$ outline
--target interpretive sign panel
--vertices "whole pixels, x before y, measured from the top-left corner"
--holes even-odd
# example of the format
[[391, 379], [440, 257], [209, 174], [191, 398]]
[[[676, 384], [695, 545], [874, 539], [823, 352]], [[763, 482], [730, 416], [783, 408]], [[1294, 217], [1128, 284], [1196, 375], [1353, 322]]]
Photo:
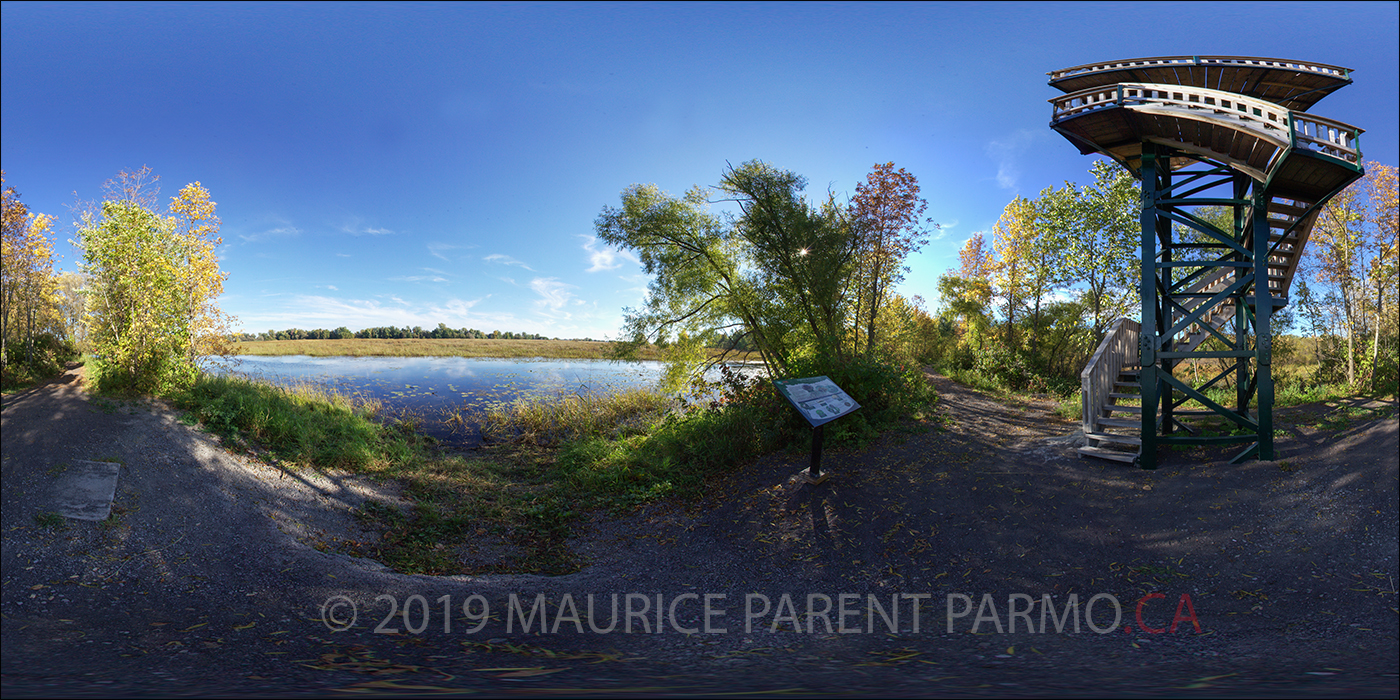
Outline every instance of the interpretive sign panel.
[[774, 385], [783, 395], [813, 427], [817, 427], [856, 410], [861, 406], [825, 376], [816, 377], [775, 380]]

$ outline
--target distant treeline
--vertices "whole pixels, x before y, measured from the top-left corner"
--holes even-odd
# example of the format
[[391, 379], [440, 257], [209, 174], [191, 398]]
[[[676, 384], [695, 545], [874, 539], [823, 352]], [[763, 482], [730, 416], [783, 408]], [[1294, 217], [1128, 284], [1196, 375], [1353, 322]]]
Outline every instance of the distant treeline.
[[307, 330], [292, 328], [280, 331], [272, 330], [255, 334], [245, 332], [237, 335], [237, 340], [245, 342], [279, 340], [340, 339], [495, 339], [518, 340], [550, 340], [545, 336], [523, 332], [495, 331], [485, 332], [469, 328], [453, 329], [440, 322], [436, 329], [426, 330], [418, 326], [401, 328], [393, 326], [367, 328], [357, 331], [352, 331], [344, 326], [331, 330], [321, 329]]

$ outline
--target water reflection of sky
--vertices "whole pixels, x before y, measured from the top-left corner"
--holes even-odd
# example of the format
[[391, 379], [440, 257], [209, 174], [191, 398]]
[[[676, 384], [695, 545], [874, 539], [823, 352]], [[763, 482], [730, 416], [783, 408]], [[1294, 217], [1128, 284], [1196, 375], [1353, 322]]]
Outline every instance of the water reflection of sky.
[[[664, 368], [658, 361], [618, 362], [603, 360], [515, 359], [446, 357], [317, 357], [299, 356], [239, 356], [235, 372], [279, 384], [309, 382], [348, 394], [377, 399], [391, 412], [410, 411], [424, 420], [424, 431], [438, 439], [473, 442], [474, 436], [454, 435], [441, 418], [448, 410], [474, 408], [527, 396], [610, 393], [635, 388], [656, 387]], [[720, 377], [717, 369], [708, 377], [714, 381]]]

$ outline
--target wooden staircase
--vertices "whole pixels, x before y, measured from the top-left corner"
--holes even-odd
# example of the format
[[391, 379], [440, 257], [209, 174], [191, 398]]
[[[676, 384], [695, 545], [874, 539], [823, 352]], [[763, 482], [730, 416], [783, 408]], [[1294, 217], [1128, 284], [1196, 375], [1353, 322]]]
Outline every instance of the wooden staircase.
[[[1113, 383], [1113, 390], [1108, 393], [1099, 404], [1093, 423], [1093, 433], [1088, 430], [1084, 433], [1087, 443], [1077, 451], [1082, 455], [1132, 463], [1137, 461], [1141, 452], [1141, 417], [1139, 369], [1135, 364], [1122, 367]], [[1125, 403], [1119, 401], [1138, 401], [1137, 405]]]

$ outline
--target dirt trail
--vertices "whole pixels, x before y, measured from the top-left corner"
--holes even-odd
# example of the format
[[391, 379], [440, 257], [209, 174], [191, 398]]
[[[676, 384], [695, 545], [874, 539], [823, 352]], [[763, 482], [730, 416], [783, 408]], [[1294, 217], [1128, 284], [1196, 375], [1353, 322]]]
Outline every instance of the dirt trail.
[[[944, 431], [896, 432], [859, 451], [828, 450], [822, 465], [833, 477], [818, 488], [797, 484], [806, 454], [771, 454], [716, 481], [705, 503], [653, 505], [625, 518], [594, 518], [572, 544], [593, 563], [572, 576], [421, 577], [400, 575], [314, 546], [356, 526], [348, 511], [365, 498], [393, 499], [393, 488], [344, 475], [289, 474], [227, 451], [159, 405], [117, 405], [63, 382], [5, 399], [3, 413], [3, 689], [5, 695], [306, 694], [452, 689], [491, 694], [602, 692], [618, 695], [703, 694], [740, 690], [893, 695], [1356, 694], [1394, 697], [1397, 684], [1397, 423], [1393, 417], [1321, 430], [1313, 412], [1280, 417], [1279, 461], [1227, 466], [1219, 454], [1172, 452], [1155, 473], [1076, 457], [1065, 437], [1075, 426], [1050, 415], [1050, 403], [1008, 406], [935, 376], [947, 417]], [[72, 459], [122, 461], [114, 521], [49, 527], [43, 513], [54, 476]], [[1013, 619], [1008, 607], [1049, 594], [1062, 607], [1073, 593], [1080, 602], [1080, 632], [1026, 632], [1040, 612]], [[357, 621], [347, 632], [327, 629], [322, 604], [345, 595], [333, 618], [356, 606]], [[605, 634], [611, 594], [645, 612]], [[537, 594], [548, 603], [528, 633], [507, 606], [513, 593], [528, 613]], [[1141, 600], [1148, 628], [1168, 628], [1184, 594], [1195, 617], [1162, 634], [1141, 629], [1136, 613]], [[1106, 597], [1089, 620], [1081, 608], [1098, 593], [1121, 602], [1122, 623], [1102, 635], [1114, 618]], [[492, 610], [480, 631], [459, 606], [474, 594]], [[869, 603], [903, 605], [894, 633]], [[975, 606], [948, 626], [947, 604]], [[657, 595], [663, 600], [662, 634], [654, 633]], [[853, 611], [840, 633], [842, 593]], [[584, 605], [590, 592], [598, 603], [591, 618]], [[720, 614], [705, 618], [705, 595]], [[766, 600], [772, 609], [744, 622]]]

